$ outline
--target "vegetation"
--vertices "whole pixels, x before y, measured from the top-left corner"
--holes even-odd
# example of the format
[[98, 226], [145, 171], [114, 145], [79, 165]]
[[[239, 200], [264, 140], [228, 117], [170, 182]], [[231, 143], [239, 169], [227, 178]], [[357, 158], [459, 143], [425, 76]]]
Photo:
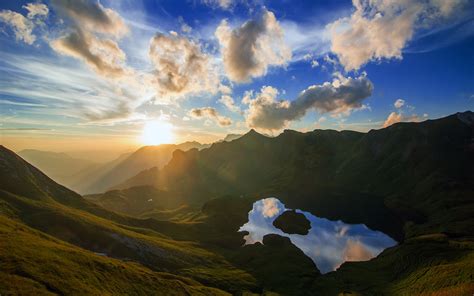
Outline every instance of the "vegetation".
[[[163, 168], [144, 171], [127, 182], [152, 181], [152, 186], [134, 187], [83, 197], [55, 182], [5, 147], [0, 148], [0, 294], [86, 294], [99, 295], [110, 294], [217, 295], [229, 293], [240, 295], [263, 294], [304, 295], [471, 295], [474, 291], [474, 167], [473, 124], [460, 119], [460, 114], [422, 123], [396, 124], [388, 128], [367, 133], [320, 131], [305, 133], [287, 131], [275, 138], [266, 137], [253, 131], [233, 141], [218, 143], [205, 150], [174, 151], [171, 161]], [[286, 238], [275, 235], [264, 236], [263, 244], [244, 245], [244, 232], [237, 232], [245, 222], [255, 200], [275, 195], [290, 208], [299, 208], [330, 219], [340, 219], [349, 223], [362, 223], [391, 235], [401, 243], [367, 262], [346, 262], [337, 271], [321, 275], [312, 261]], [[286, 232], [307, 231], [307, 225], [296, 212], [286, 212], [275, 221]]]

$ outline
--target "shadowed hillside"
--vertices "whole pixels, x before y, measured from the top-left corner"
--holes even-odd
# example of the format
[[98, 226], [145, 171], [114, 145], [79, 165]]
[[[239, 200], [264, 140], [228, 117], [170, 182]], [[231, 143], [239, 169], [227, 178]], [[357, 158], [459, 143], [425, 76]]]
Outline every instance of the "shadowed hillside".
[[[382, 230], [398, 239], [426, 232], [446, 232], [452, 235], [472, 235], [474, 220], [470, 216], [474, 195], [474, 129], [472, 112], [464, 112], [436, 120], [430, 120], [420, 123], [399, 123], [383, 129], [362, 133], [346, 131], [319, 130], [303, 133], [287, 130], [276, 138], [270, 138], [252, 131], [232, 142], [217, 143], [202, 151], [192, 150], [187, 152], [175, 151], [170, 162], [161, 169], [155, 168], [144, 171], [115, 188], [147, 185], [186, 196], [188, 203], [200, 204], [209, 198], [226, 194], [240, 195], [257, 194], [268, 196], [275, 195], [292, 208], [299, 208], [310, 211], [317, 215], [353, 223], [364, 223], [373, 228]], [[448, 209], [451, 214], [445, 215]]]
[[[79, 195], [58, 184], [5, 147], [0, 146], [0, 218], [2, 222], [0, 229], [0, 257], [4, 263], [0, 268], [0, 277], [10, 282], [0, 284], [0, 291], [16, 294], [25, 292], [62, 294], [66, 291], [88, 291], [93, 294], [114, 293], [129, 293], [146, 295], [152, 292], [167, 295], [200, 295], [225, 294], [220, 289], [234, 293], [240, 293], [246, 291], [261, 292], [266, 288], [268, 280], [273, 275], [263, 273], [259, 268], [251, 268], [246, 260], [236, 257], [242, 245], [244, 233], [236, 232], [244, 221], [253, 200], [228, 198], [207, 204], [190, 219], [172, 221], [159, 221], [152, 219], [137, 219], [107, 211], [84, 199]], [[292, 262], [280, 262], [281, 268], [288, 268], [296, 272], [293, 277], [288, 277], [286, 282], [297, 286], [302, 274], [318, 274], [313, 264], [307, 264], [309, 259], [291, 243], [279, 253], [293, 256]], [[105, 285], [98, 286], [101, 281], [118, 272], [117, 278]], [[289, 287], [281, 285], [271, 285], [272, 290], [281, 291]], [[82, 274], [81, 284], [76, 283], [76, 276]], [[310, 276], [307, 285], [315, 279]]]

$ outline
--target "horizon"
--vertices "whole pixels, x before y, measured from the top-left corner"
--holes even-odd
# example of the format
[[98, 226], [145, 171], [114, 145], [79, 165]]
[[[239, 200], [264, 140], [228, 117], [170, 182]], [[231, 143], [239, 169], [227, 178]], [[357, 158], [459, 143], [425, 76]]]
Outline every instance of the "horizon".
[[[126, 148], [120, 148], [113, 150], [109, 149], [79, 150], [75, 149], [69, 150], [65, 150], [61, 147], [54, 149], [47, 150], [35, 147], [30, 144], [27, 144], [23, 147], [18, 148], [13, 145], [11, 147], [8, 143], [4, 144], [2, 140], [0, 144], [17, 153], [27, 150], [32, 150], [44, 152], [63, 153], [74, 158], [90, 159], [100, 163], [104, 163], [118, 158], [123, 155], [132, 153], [144, 147], [157, 147], [163, 145], [178, 145], [195, 142], [202, 145], [210, 145], [221, 142], [228, 136], [243, 136], [253, 131], [264, 136], [273, 138], [279, 136], [288, 130], [303, 133], [313, 132], [319, 130], [330, 130], [339, 132], [348, 131], [367, 133], [373, 130], [388, 128], [390, 126], [384, 127], [383, 126], [379, 128], [375, 128], [365, 131], [361, 131], [350, 129], [316, 128], [312, 130], [298, 130], [287, 128], [283, 129], [277, 134], [269, 134], [257, 130], [253, 128], [251, 128], [241, 134], [227, 134], [220, 138], [218, 136], [217, 140], [208, 142], [202, 142], [191, 139], [183, 141], [176, 141], [171, 143], [151, 144], [149, 145], [145, 144], [141, 145], [138, 143], [135, 145], [131, 145]], [[463, 111], [460, 111], [437, 118], [427, 118], [421, 121], [416, 121], [411, 123], [421, 123], [430, 120], [435, 120], [440, 119], [458, 114], [468, 113], [468, 112], [472, 113], [472, 110], [467, 110]], [[393, 124], [403, 123], [404, 122], [397, 122]], [[410, 123], [410, 121], [408, 121], [404, 123]]]
[[[473, 64], [471, 50], [474, 44], [474, 3], [458, 0], [442, 5], [436, 1], [420, 2], [412, 14], [410, 5], [402, 2], [389, 5], [356, 1], [322, 2], [304, 1], [297, 5], [259, 1], [133, 1], [80, 1], [68, 6], [63, 0], [29, 2], [8, 0], [0, 4], [1, 54], [0, 72], [1, 142], [17, 150], [27, 148], [71, 151], [91, 142], [94, 150], [125, 151], [149, 144], [176, 143], [195, 140], [202, 143], [214, 142], [228, 134], [241, 134], [252, 128], [266, 134], [277, 135], [284, 129], [303, 131], [322, 129], [366, 131], [399, 122], [413, 122], [441, 117], [474, 107]], [[390, 30], [392, 25], [401, 26], [403, 30]], [[377, 20], [376, 12], [384, 16]]]

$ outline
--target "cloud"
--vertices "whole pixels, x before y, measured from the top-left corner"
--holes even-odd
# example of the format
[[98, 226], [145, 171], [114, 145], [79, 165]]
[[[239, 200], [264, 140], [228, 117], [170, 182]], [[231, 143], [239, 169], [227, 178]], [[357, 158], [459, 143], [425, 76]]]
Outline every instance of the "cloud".
[[120, 38], [129, 32], [129, 29], [119, 14], [115, 11], [108, 8], [104, 8], [98, 1], [90, 0], [77, 0], [73, 1], [67, 0], [51, 0], [53, 6], [63, 15], [75, 23], [75, 25], [85, 31], [107, 34]]
[[39, 57], [2, 53], [5, 59], [0, 74], [4, 78], [0, 82], [0, 95], [7, 97], [13, 97], [28, 98], [28, 103], [39, 104], [34, 108], [27, 108], [28, 112], [34, 111], [41, 115], [49, 113], [59, 114], [60, 117], [66, 116], [81, 120], [94, 121], [112, 120], [117, 122], [122, 121], [132, 114], [134, 109], [149, 97], [143, 86], [128, 80], [118, 82], [114, 80], [104, 79], [98, 79], [86, 69], [76, 66], [70, 59], [58, 63], [57, 59], [46, 57]]
[[230, 9], [234, 4], [235, 0], [202, 0], [203, 3], [212, 7], [218, 7], [224, 9]]
[[196, 108], [192, 109], [189, 113], [191, 117], [198, 118], [207, 118], [212, 120], [216, 122], [221, 126], [228, 126], [232, 124], [232, 123], [231, 119], [227, 117], [221, 116], [215, 108], [209, 107], [206, 107], [202, 108]]
[[219, 98], [219, 102], [226, 106], [230, 111], [235, 112], [239, 112], [240, 110], [241, 109], [237, 106], [236, 106], [234, 101], [230, 95], [222, 95], [220, 99]]
[[365, 261], [369, 260], [375, 256], [372, 252], [365, 247], [360, 241], [356, 240], [348, 239], [350, 240], [347, 240], [346, 246], [343, 252], [343, 261]]
[[399, 122], [418, 122], [422, 120], [420, 117], [415, 114], [409, 116], [403, 115], [400, 111], [399, 113], [395, 112], [391, 112], [383, 124], [383, 126], [384, 128]]
[[279, 214], [281, 210], [282, 210], [279, 202], [278, 199], [272, 198], [267, 198], [262, 200], [262, 206], [260, 209], [261, 212], [265, 218], [271, 218]]
[[55, 40], [50, 43], [51, 47], [57, 52], [63, 55], [74, 57], [83, 61], [98, 74], [110, 78], [116, 78], [121, 77], [127, 73], [124, 63], [126, 59], [125, 53], [121, 50], [116, 42], [110, 39], [98, 39], [95, 35], [79, 30], [77, 30]]
[[220, 43], [226, 74], [232, 80], [238, 82], [246, 82], [250, 81], [252, 77], [257, 77], [265, 75], [269, 66], [284, 66], [291, 58], [291, 49], [285, 44], [283, 31], [274, 14], [270, 11], [264, 10], [259, 18], [247, 21], [240, 27], [232, 30], [224, 19], [214, 33]]
[[129, 76], [133, 72], [125, 66], [126, 55], [120, 48], [116, 40], [127, 34], [129, 30], [120, 15], [112, 9], [104, 8], [99, 2], [83, 0], [72, 1], [64, 0], [52, 0], [52, 4], [61, 15], [71, 21], [72, 25], [69, 33], [50, 42], [50, 46], [57, 52], [63, 55], [67, 55], [83, 61], [87, 65], [98, 74], [107, 78], [120, 78], [126, 75]]
[[394, 103], [395, 108], [399, 109], [403, 107], [405, 104], [405, 100], [401, 99], [397, 99]]
[[455, 10], [461, 7], [464, 0], [453, 0], [449, 1], [437, 0], [420, 0], [406, 1], [381, 0], [375, 1], [353, 0], [355, 11], [350, 17], [341, 18], [328, 25], [331, 36], [331, 49], [338, 57], [346, 71], [358, 69], [368, 61], [394, 58], [401, 59], [403, 49], [408, 41], [412, 39], [415, 30], [420, 27], [428, 27], [438, 20], [452, 15]]
[[7, 10], [2, 10], [0, 13], [0, 21], [5, 23], [12, 28], [15, 35], [16, 40], [25, 42], [25, 43], [30, 45], [34, 43], [37, 37], [32, 33], [35, 26], [33, 22], [19, 13], [13, 11]]
[[155, 68], [153, 81], [158, 88], [162, 95], [181, 95], [206, 91], [213, 93], [217, 92], [219, 80], [212, 68], [209, 56], [203, 53], [199, 45], [193, 41], [185, 37], [180, 36], [176, 33], [168, 35], [158, 33], [151, 39], [149, 52], [149, 56]]
[[45, 17], [48, 15], [49, 11], [48, 7], [44, 4], [40, 3], [28, 3], [28, 4], [21, 6], [28, 11], [27, 17], [30, 19], [32, 19], [36, 17], [37, 16], [41, 17]]
[[277, 89], [269, 86], [262, 88], [260, 93], [254, 95], [252, 91], [245, 94], [242, 103], [250, 105], [247, 111], [246, 122], [249, 127], [266, 130], [279, 130], [287, 126], [290, 121], [296, 120], [302, 118], [308, 110], [314, 109], [321, 113], [326, 113], [330, 112], [334, 114], [346, 113], [363, 108], [362, 101], [372, 94], [373, 86], [371, 82], [364, 74], [356, 78], [347, 78], [343, 77], [335, 78], [332, 83], [326, 82], [320, 85], [312, 85], [300, 93], [296, 99], [292, 101], [282, 100], [276, 100], [279, 93]]

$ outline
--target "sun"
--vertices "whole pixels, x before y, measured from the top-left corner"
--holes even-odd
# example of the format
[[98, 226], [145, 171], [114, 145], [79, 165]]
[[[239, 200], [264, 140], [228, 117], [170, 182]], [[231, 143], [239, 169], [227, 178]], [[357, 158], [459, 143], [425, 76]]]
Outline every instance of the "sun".
[[153, 145], [168, 144], [173, 142], [174, 138], [173, 127], [170, 123], [164, 122], [157, 120], [149, 121], [145, 123], [141, 137], [141, 142], [146, 145]]

